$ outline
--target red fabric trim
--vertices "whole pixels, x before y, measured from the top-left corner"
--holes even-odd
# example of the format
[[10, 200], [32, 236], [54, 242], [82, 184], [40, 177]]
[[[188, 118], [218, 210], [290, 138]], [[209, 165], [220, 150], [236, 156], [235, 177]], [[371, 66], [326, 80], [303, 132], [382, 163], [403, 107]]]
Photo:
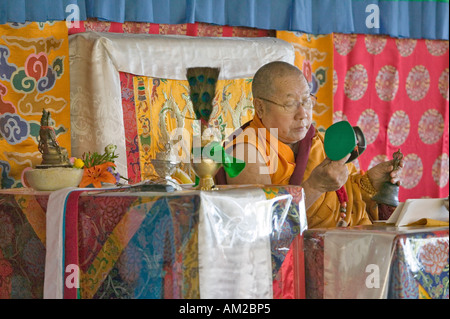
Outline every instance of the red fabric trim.
[[189, 36], [197, 36], [198, 34], [198, 23], [187, 23], [186, 26], [186, 35]]
[[293, 241], [292, 245], [291, 245], [294, 256], [293, 260], [294, 270], [294, 293], [295, 299], [306, 299], [305, 282], [306, 282], [305, 275], [304, 251], [303, 244], [303, 235], [298, 235]]
[[298, 149], [298, 153], [296, 157], [296, 166], [288, 184], [293, 185], [301, 185], [306, 168], [308, 160], [313, 138], [315, 134], [315, 129], [312, 124], [305, 137], [299, 142]]
[[154, 23], [150, 23], [149, 34], [159, 34], [159, 24]]
[[273, 299], [305, 299], [306, 294], [305, 291], [305, 272], [303, 246], [303, 235], [298, 235], [293, 241], [276, 277], [273, 282]]
[[233, 27], [229, 26], [223, 26], [222, 31], [222, 36], [225, 37], [232, 37], [233, 35]]
[[[64, 254], [65, 258], [64, 263], [64, 271], [68, 265], [72, 264], [79, 265], [78, 246], [78, 201], [79, 197], [83, 191], [74, 191], [69, 194], [67, 201], [65, 216], [65, 223]], [[68, 288], [66, 284], [66, 278], [70, 275], [74, 274], [70, 272], [68, 273], [64, 272], [64, 299], [78, 299], [78, 288]]]

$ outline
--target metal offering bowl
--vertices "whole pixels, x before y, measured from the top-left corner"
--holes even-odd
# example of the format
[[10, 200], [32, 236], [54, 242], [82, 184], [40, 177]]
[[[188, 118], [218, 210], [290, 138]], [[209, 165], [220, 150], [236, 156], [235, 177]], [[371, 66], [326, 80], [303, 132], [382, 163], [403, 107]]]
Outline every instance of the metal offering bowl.
[[170, 178], [171, 176], [175, 171], [178, 165], [178, 163], [174, 161], [164, 160], [155, 159], [151, 159], [151, 162], [154, 167], [155, 170], [159, 177], [164, 178]]
[[78, 187], [81, 181], [83, 174], [84, 170], [76, 168], [54, 167], [55, 168], [37, 169], [32, 169], [25, 171], [24, 176], [26, 180], [30, 187], [38, 191], [53, 191], [69, 187]]
[[201, 160], [193, 158], [192, 163], [192, 167], [195, 173], [200, 179], [198, 189], [200, 190], [204, 190], [208, 191], [212, 190], [216, 190], [215, 186], [214, 177], [221, 166], [221, 164], [214, 161], [214, 160], [207, 158], [202, 158]]

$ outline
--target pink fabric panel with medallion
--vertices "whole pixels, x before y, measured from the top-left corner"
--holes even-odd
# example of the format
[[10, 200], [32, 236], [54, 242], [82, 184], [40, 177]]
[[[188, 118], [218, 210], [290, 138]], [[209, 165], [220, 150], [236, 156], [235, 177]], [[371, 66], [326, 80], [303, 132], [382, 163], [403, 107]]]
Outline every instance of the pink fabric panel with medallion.
[[383, 161], [392, 158], [392, 154], [399, 149], [404, 153], [405, 165], [402, 174], [403, 182], [399, 195], [400, 202], [410, 198], [433, 197], [447, 197], [449, 193], [448, 187], [449, 169], [449, 41], [441, 41], [402, 39], [397, 39], [381, 36], [334, 34], [334, 122], [345, 119], [353, 125], [359, 126], [364, 132], [368, 146], [358, 163], [361, 169], [366, 170]]

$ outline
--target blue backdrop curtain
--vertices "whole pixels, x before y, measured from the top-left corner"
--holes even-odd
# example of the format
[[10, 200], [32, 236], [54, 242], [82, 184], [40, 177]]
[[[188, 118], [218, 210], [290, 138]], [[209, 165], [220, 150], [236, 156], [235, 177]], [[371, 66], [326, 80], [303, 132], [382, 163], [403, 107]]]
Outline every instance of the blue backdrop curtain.
[[[103, 20], [118, 22], [133, 21], [167, 24], [176, 24], [202, 22], [221, 25], [240, 26], [264, 29], [298, 31], [314, 34], [328, 34], [334, 32], [345, 33], [384, 34], [402, 38], [449, 39], [449, 0], [0, 0], [0, 23], [34, 21], [65, 20], [68, 15], [73, 12], [68, 5], [75, 4], [79, 9], [79, 19], [96, 18]], [[366, 19], [372, 12], [365, 9], [372, 4], [376, 4], [379, 9], [380, 24], [378, 28], [369, 28], [366, 23]]]

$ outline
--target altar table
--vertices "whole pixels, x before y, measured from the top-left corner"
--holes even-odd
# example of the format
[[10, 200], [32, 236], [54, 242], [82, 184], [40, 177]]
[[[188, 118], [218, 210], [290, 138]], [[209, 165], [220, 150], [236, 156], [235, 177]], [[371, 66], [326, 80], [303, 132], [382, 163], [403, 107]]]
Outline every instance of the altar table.
[[313, 229], [305, 231], [304, 236], [306, 291], [306, 298], [313, 299], [330, 298], [334, 299], [377, 298], [402, 299], [449, 299], [449, 227], [396, 227], [376, 223], [369, 226], [358, 226], [345, 229]]
[[[79, 288], [64, 288], [64, 298], [202, 298], [199, 277], [200, 271], [211, 285], [201, 288], [210, 295], [220, 298], [212, 288], [216, 283], [226, 287], [242, 287], [248, 298], [255, 297], [260, 289], [270, 296], [268, 289], [272, 283], [272, 298], [279, 298], [312, 298], [362, 298], [366, 296], [388, 298], [449, 298], [449, 228], [395, 227], [378, 225], [353, 227], [342, 229], [306, 229], [300, 206], [302, 194], [301, 187], [262, 187], [251, 189], [251, 194], [257, 194], [270, 204], [270, 211], [262, 210], [264, 217], [271, 216], [269, 228], [267, 218], [258, 219], [258, 230], [270, 230], [269, 241], [264, 239], [264, 231], [259, 235], [250, 228], [255, 217], [251, 214], [219, 214], [221, 205], [226, 205], [230, 195], [238, 199], [232, 202], [250, 202], [243, 193], [250, 189], [225, 190], [214, 193], [216, 197], [202, 197], [203, 192], [189, 191], [170, 193], [143, 193], [115, 191], [102, 191], [82, 192], [78, 198], [76, 223], [66, 222], [64, 267], [75, 264], [79, 266]], [[0, 190], [0, 298], [43, 298], [46, 255], [46, 214], [50, 192], [34, 192], [28, 189]], [[241, 259], [245, 260], [247, 266], [260, 267], [253, 274], [250, 268], [239, 278], [229, 266]], [[253, 282], [258, 274], [264, 274], [263, 287], [243, 285]], [[73, 284], [73, 268], [68, 268], [64, 279]], [[215, 274], [227, 274], [230, 283], [218, 277], [214, 279]], [[238, 247], [238, 255], [230, 255], [231, 247]], [[200, 222], [201, 216], [209, 216], [210, 223]], [[302, 272], [304, 250], [305, 279]], [[270, 253], [254, 255], [253, 251]], [[199, 260], [209, 267], [201, 267]], [[232, 263], [222, 267], [221, 262]], [[266, 266], [269, 257], [271, 266]]]
[[[54, 236], [49, 244], [49, 238], [55, 227], [49, 228], [49, 214], [56, 214], [55, 210], [47, 212], [51, 192], [38, 192], [27, 189], [0, 190], [0, 298], [44, 298], [44, 282], [53, 282], [59, 275], [63, 276], [62, 298], [193, 298], [224, 298], [229, 295], [244, 298], [300, 298], [304, 292], [297, 282], [302, 282], [302, 263], [299, 237], [306, 228], [306, 220], [300, 187], [244, 187], [237, 189], [226, 188], [216, 192], [184, 191], [168, 193], [136, 192], [121, 189], [109, 191], [96, 190], [75, 192], [67, 197], [63, 231], [61, 260], [53, 259], [45, 258], [54, 255], [54, 248], [46, 252], [46, 247], [57, 247]], [[49, 272], [49, 265], [62, 262], [63, 273]], [[75, 202], [71, 196], [78, 193]], [[68, 209], [75, 204], [75, 209]]]

